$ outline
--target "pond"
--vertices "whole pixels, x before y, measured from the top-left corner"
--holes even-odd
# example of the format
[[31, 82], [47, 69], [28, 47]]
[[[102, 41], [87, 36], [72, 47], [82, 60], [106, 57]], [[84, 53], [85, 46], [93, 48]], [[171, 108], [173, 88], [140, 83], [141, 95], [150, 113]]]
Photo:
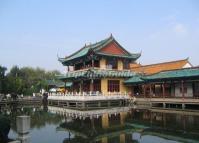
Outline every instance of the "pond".
[[8, 109], [1, 109], [1, 114], [5, 115], [10, 118], [11, 122], [11, 130], [9, 134], [9, 138], [15, 139], [17, 137], [16, 128], [16, 116], [21, 115], [31, 115], [31, 128], [30, 133], [31, 139], [31, 143], [100, 143], [167, 143], [190, 142], [199, 142], [199, 114], [196, 112], [170, 111], [166, 110], [138, 109], [133, 109], [129, 107], [114, 108], [110, 109], [106, 109], [87, 111], [78, 111], [54, 107], [12, 107]]

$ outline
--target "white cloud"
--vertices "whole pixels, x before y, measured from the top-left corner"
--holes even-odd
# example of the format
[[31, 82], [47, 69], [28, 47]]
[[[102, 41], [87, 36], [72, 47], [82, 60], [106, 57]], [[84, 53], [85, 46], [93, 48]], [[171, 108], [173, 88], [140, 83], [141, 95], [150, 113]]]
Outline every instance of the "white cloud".
[[181, 13], [177, 10], [173, 10], [173, 13], [172, 13], [168, 15], [163, 17], [162, 20], [168, 24], [168, 25], [172, 25], [176, 23], [177, 22], [177, 18], [180, 14]]
[[176, 23], [178, 24], [175, 24], [173, 29], [176, 34], [183, 34], [183, 35], [187, 33], [187, 29], [184, 24], [180, 23]]

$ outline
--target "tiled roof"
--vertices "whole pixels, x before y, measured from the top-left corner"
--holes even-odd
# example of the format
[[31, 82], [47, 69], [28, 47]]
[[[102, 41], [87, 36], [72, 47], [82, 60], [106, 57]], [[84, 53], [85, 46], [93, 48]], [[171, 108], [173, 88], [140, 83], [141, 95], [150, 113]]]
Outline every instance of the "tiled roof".
[[170, 81], [175, 80], [192, 79], [199, 79], [199, 67], [196, 67], [192, 68], [187, 68], [175, 70], [165, 71], [160, 72], [155, 74], [149, 75], [144, 75], [146, 76], [138, 74], [137, 74], [130, 78], [123, 83], [128, 84], [141, 84], [145, 82], [157, 82]]
[[181, 69], [182, 68], [187, 64], [190, 64], [191, 65], [188, 60], [189, 59], [185, 59], [181, 60], [175, 61], [160, 63], [148, 65], [143, 65], [137, 66], [131, 65], [131, 70], [138, 73], [143, 73], [148, 75], [160, 72], [160, 71], [169, 70]]
[[69, 61], [73, 59], [79, 58], [85, 56], [87, 53], [88, 55], [89, 50], [97, 48], [101, 45], [105, 44], [106, 43], [111, 39], [108, 38], [106, 39], [105, 39], [101, 41], [94, 44], [88, 45], [86, 45], [82, 48], [76, 52], [69, 56], [64, 58], [59, 58], [59, 61], [64, 62], [65, 61]]
[[143, 79], [149, 81], [165, 80], [180, 79], [185, 79], [189, 78], [187, 79], [193, 78], [191, 79], [195, 78], [199, 78], [199, 68], [184, 68], [186, 69], [181, 69], [168, 71], [164, 71], [151, 75], [146, 76], [141, 79]]
[[57, 78], [62, 80], [64, 79], [68, 79], [85, 78], [97, 78], [110, 77], [115, 78], [113, 77], [117, 78], [119, 77], [124, 78], [128, 78], [134, 76], [132, 75], [136, 75], [131, 71], [123, 70], [124, 71], [112, 70], [96, 69], [86, 69], [88, 70], [83, 70], [70, 72], [66, 73], [67, 74], [57, 76]]
[[138, 84], [146, 82], [143, 80], [141, 75], [137, 74], [136, 75], [129, 79], [124, 82], [126, 84]]
[[[124, 58], [135, 59], [139, 58], [140, 56], [140, 54], [132, 54], [127, 51], [120, 45], [119, 44], [113, 37], [114, 36], [110, 36], [110, 37], [94, 44], [86, 45], [82, 48], [76, 52], [69, 56], [64, 58], [59, 58], [58, 60], [64, 64], [65, 63], [69, 62], [73, 60], [76, 60], [87, 55], [90, 52], [88, 51], [93, 51], [94, 53], [98, 55], [109, 56], [113, 56], [117, 57], [119, 56]], [[107, 54], [100, 52], [100, 48], [101, 49], [110, 43], [114, 41], [115, 42], [125, 51], [126, 55], [120, 56], [122, 55]]]
[[118, 55], [108, 54], [99, 52], [96, 54], [106, 56], [117, 57], [119, 57], [117, 56], [129, 59], [137, 59], [142, 55], [140, 53], [136, 54], [126, 55]]
[[141, 67], [139, 66], [143, 66], [141, 64], [137, 63], [131, 63], [130, 66], [131, 69]]

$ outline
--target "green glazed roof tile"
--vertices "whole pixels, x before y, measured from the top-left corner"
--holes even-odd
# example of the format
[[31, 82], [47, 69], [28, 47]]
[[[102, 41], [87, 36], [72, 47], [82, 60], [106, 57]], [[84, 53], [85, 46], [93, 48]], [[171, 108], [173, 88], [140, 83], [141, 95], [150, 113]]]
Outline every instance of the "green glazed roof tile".
[[126, 84], [134, 84], [153, 81], [163, 81], [167, 80], [167, 81], [171, 80], [182, 79], [194, 79], [199, 78], [199, 68], [188, 68], [184, 69], [174, 70], [168, 71], [164, 71], [151, 75], [146, 76], [136, 75], [129, 79], [124, 82]]
[[126, 84], [137, 84], [145, 82], [144, 81], [141, 77], [143, 76], [136, 74], [138, 75], [135, 75], [131, 78], [123, 82]]
[[199, 77], [199, 68], [187, 68], [185, 69], [176, 70], [168, 71], [163, 71], [156, 74], [150, 75], [143, 78], [143, 79], [148, 80], [152, 80], [165, 79], [169, 79], [184, 78]]
[[[47, 84], [50, 86], [59, 87], [64, 87], [65, 85], [65, 83], [60, 81], [51, 80], [47, 80]], [[72, 82], [66, 82], [66, 87], [68, 87], [72, 86]]]
[[[87, 55], [89, 52], [91, 50], [98, 55], [104, 56], [119, 57], [117, 56], [124, 58], [130, 59], [134, 59], [135, 60], [141, 56], [140, 52], [139, 54], [132, 54], [125, 50], [112, 36], [108, 38], [94, 44], [88, 45], [86, 45], [82, 48], [76, 52], [69, 56], [64, 58], [59, 58], [58, 60], [63, 64], [67, 65], [67, 63], [69, 63], [74, 60], [76, 60]], [[113, 41], [115, 42], [128, 54], [124, 55], [120, 55], [108, 54], [100, 52], [101, 47], [102, 48], [111, 42]]]
[[108, 56], [114, 57], [118, 57], [118, 56], [123, 58], [132, 59], [137, 59], [142, 55], [140, 53], [136, 54], [126, 55], [117, 55], [109, 54], [105, 53], [97, 52], [97, 55]]

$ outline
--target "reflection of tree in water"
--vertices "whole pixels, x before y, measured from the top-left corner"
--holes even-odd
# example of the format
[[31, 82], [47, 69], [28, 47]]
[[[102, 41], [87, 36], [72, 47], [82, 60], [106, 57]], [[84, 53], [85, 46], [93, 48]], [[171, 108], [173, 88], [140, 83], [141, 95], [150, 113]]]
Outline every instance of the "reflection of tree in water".
[[15, 132], [16, 130], [16, 117], [22, 115], [27, 115], [31, 117], [31, 128], [41, 128], [45, 126], [47, 124], [56, 124], [60, 123], [60, 122], [62, 118], [61, 116], [50, 113], [45, 110], [44, 110], [40, 107], [26, 107], [10, 106], [10, 108], [9, 109], [4, 111], [3, 114], [7, 116], [11, 121], [11, 127]]
[[199, 140], [199, 126], [198, 122], [199, 116], [195, 116], [180, 114], [169, 113], [159, 112], [152, 112], [149, 110], [132, 110], [131, 114], [129, 114], [129, 116], [126, 121], [131, 124], [134, 124], [134, 126], [143, 127], [143, 131], [141, 132], [141, 136], [148, 135], [158, 136], [159, 137], [168, 139], [169, 136], [171, 140], [177, 140], [183, 142], [191, 142], [186, 140]]

